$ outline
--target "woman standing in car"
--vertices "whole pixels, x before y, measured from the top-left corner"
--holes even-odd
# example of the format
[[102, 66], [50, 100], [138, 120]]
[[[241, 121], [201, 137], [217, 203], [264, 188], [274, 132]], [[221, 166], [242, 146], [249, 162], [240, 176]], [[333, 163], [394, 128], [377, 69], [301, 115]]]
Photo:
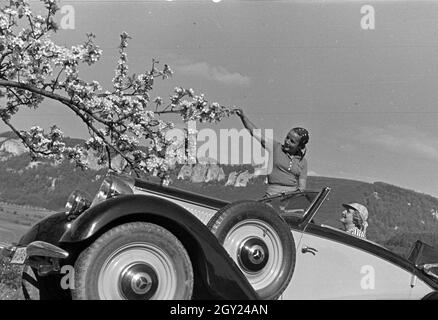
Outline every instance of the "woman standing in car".
[[303, 190], [306, 188], [307, 174], [307, 161], [305, 157], [306, 151], [306, 145], [309, 140], [309, 134], [306, 129], [299, 127], [292, 128], [286, 136], [283, 144], [277, 141], [267, 141], [265, 137], [258, 133], [257, 127], [252, 123], [244, 113], [242, 109], [235, 109], [236, 113], [240, 118], [243, 124], [253, 137], [257, 139], [261, 144], [270, 154], [270, 172], [268, 175], [268, 184], [265, 196], [272, 196], [279, 193]]

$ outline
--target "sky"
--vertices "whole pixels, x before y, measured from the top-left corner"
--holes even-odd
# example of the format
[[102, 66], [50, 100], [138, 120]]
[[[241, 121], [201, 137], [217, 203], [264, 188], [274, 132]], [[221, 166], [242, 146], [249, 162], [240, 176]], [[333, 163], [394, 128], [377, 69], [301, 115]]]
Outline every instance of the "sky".
[[[68, 46], [83, 42], [87, 32], [96, 34], [96, 41], [105, 53], [97, 66], [82, 70], [84, 78], [97, 80], [108, 86], [114, 74], [120, 33], [126, 30], [132, 38], [127, 49], [130, 71], [138, 73], [150, 69], [152, 58], [170, 65], [175, 72], [172, 79], [156, 82], [153, 94], [167, 99], [175, 86], [191, 88], [224, 105], [239, 106], [257, 126], [274, 130], [274, 137], [281, 141], [291, 127], [300, 126], [309, 129], [310, 137], [307, 153], [310, 174], [372, 182], [381, 181], [438, 197], [438, 110], [436, 106], [438, 97], [438, 1], [371, 1], [311, 0], [307, 1], [247, 0], [160, 0], [84, 1], [61, 1], [61, 7], [66, 6], [57, 18], [59, 22], [74, 10], [74, 27], [70, 19], [68, 26], [74, 29], [61, 29], [55, 37], [57, 42]], [[48, 101], [37, 111], [22, 110], [12, 121], [16, 126], [23, 129], [36, 125], [47, 127], [55, 122], [71, 137], [87, 137], [85, 128], [61, 105]], [[241, 122], [234, 117], [209, 126], [216, 130], [222, 128], [242, 128]], [[374, 12], [373, 25], [369, 10], [370, 5]], [[0, 131], [8, 130], [4, 124], [0, 124]]]

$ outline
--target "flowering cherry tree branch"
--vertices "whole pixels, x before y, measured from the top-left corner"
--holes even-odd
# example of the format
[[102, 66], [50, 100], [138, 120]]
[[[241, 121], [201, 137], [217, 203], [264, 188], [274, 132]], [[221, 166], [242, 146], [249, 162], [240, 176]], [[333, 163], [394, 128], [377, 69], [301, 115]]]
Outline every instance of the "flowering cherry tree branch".
[[[174, 73], [166, 63], [161, 69], [157, 60], [153, 59], [151, 68], [140, 74], [129, 74], [127, 49], [130, 38], [127, 33], [120, 34], [119, 56], [111, 88], [104, 90], [98, 81], [87, 81], [79, 76], [79, 67], [83, 65], [91, 66], [99, 61], [103, 51], [94, 43], [94, 34], [87, 34], [83, 44], [68, 48], [54, 43], [51, 37], [58, 29], [53, 17], [59, 9], [56, 0], [41, 0], [45, 7], [46, 13], [44, 17], [33, 13], [27, 0], [9, 0], [9, 4], [0, 8], [0, 97], [4, 98], [0, 104], [0, 118], [25, 144], [34, 158], [43, 157], [59, 160], [70, 159], [83, 168], [87, 167], [86, 156], [90, 151], [97, 156], [100, 164], [107, 164], [111, 169], [111, 153], [120, 155], [126, 162], [130, 169], [138, 174], [152, 174], [167, 179], [170, 166], [175, 159], [182, 156], [175, 142], [166, 137], [166, 132], [175, 127], [173, 123], [161, 119], [160, 115], [171, 113], [179, 114], [184, 121], [192, 120], [204, 122], [216, 122], [234, 113], [233, 108], [229, 108], [216, 103], [209, 103], [203, 94], [196, 95], [193, 89], [175, 88], [168, 104], [164, 106], [161, 97], [150, 99], [150, 93], [156, 79], [167, 79]], [[10, 121], [22, 107], [37, 109], [45, 99], [50, 99], [69, 109], [86, 125], [90, 137], [83, 145], [69, 146], [65, 145], [63, 131], [54, 124], [47, 133], [37, 125], [27, 130], [18, 130]], [[176, 159], [181, 163], [186, 159]]]

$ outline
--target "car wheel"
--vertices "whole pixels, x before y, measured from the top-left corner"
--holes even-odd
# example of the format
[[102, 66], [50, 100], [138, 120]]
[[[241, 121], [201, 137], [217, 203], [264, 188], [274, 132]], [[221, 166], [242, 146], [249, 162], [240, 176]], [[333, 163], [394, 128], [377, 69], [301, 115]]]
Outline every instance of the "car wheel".
[[292, 233], [289, 227], [276, 211], [266, 204], [254, 201], [239, 201], [228, 205], [217, 212], [211, 219], [207, 225], [242, 271], [258, 294], [261, 299], [277, 299], [288, 285], [293, 274], [295, 263], [295, 245]]
[[165, 228], [151, 223], [136, 222], [120, 225], [103, 234], [88, 248], [81, 253], [75, 264], [75, 287], [72, 291], [72, 299], [89, 300], [147, 300], [190, 299], [193, 291], [193, 269], [187, 252], [179, 240]]

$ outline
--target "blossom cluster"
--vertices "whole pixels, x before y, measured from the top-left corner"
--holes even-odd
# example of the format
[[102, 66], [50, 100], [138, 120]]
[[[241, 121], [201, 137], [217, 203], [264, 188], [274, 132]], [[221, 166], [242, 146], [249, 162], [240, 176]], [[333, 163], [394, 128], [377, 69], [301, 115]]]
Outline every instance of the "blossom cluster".
[[[44, 17], [33, 13], [27, 0], [12, 0], [0, 10], [0, 89], [5, 90], [6, 106], [0, 105], [0, 118], [17, 133], [34, 157], [48, 157], [57, 160], [68, 158], [81, 167], [87, 168], [87, 154], [91, 152], [97, 155], [100, 163], [109, 163], [115, 154], [119, 154], [133, 171], [160, 176], [168, 184], [168, 172], [176, 161], [182, 163], [186, 154], [180, 152], [181, 142], [167, 140], [166, 133], [175, 127], [173, 123], [162, 119], [161, 115], [168, 113], [175, 113], [180, 115], [184, 121], [218, 122], [233, 113], [232, 109], [215, 102], [209, 103], [203, 94], [196, 95], [193, 89], [176, 88], [171, 96], [169, 105], [165, 106], [161, 97], [151, 100], [150, 95], [156, 78], [167, 79], [174, 73], [166, 63], [161, 68], [158, 61], [152, 59], [152, 68], [140, 74], [129, 74], [127, 49], [130, 38], [125, 31], [120, 36], [119, 53], [111, 88], [105, 90], [98, 81], [87, 81], [80, 77], [80, 67], [92, 65], [98, 62], [103, 52], [94, 42], [95, 36], [87, 33], [84, 44], [67, 47], [56, 44], [51, 38], [58, 28], [53, 19], [58, 9], [57, 0], [42, 0], [46, 9]], [[88, 129], [90, 137], [84, 144], [71, 147], [64, 145], [62, 130], [55, 125], [46, 133], [42, 128], [35, 126], [28, 130], [16, 130], [11, 121], [16, 112], [22, 107], [38, 108], [44, 99], [54, 99], [74, 112]]]

